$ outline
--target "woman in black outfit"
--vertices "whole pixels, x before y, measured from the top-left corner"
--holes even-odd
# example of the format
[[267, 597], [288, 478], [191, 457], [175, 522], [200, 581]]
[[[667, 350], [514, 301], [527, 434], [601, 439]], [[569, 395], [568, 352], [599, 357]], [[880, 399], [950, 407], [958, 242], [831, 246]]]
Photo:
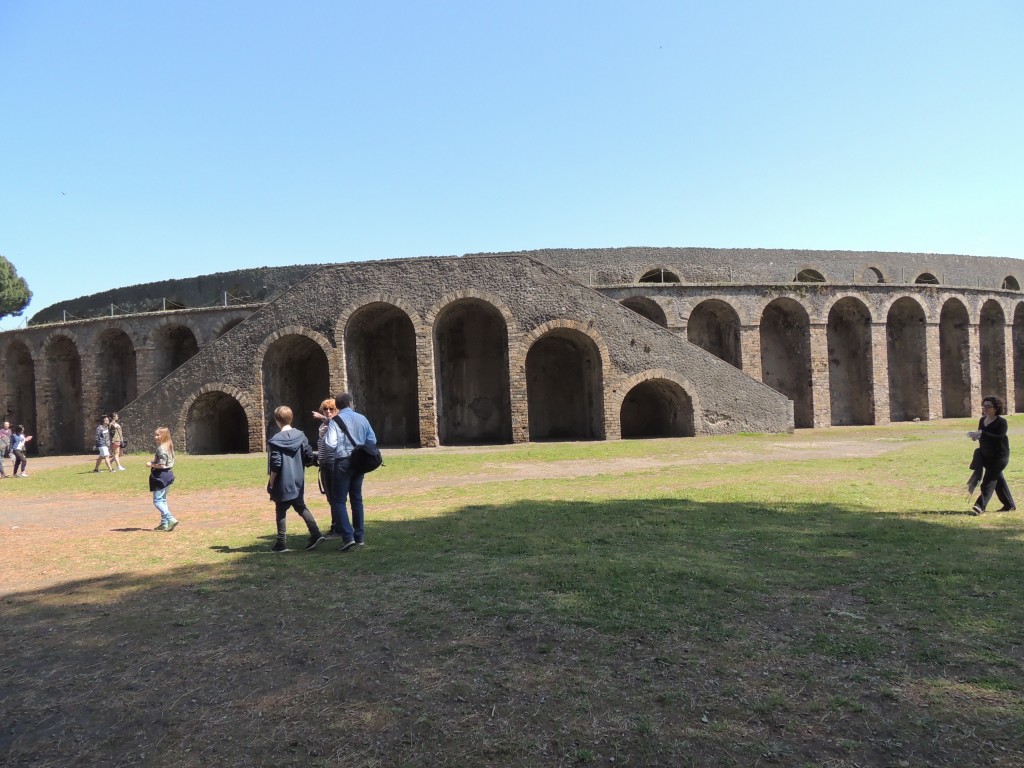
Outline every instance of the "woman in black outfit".
[[994, 491], [1003, 506], [999, 511], [1014, 511], [1016, 507], [1003, 473], [1009, 461], [1008, 423], [1002, 416], [1004, 405], [1002, 400], [995, 396], [986, 396], [981, 403], [984, 415], [980, 420], [978, 430], [968, 433], [971, 438], [978, 441], [984, 470], [984, 474], [981, 484], [981, 494], [971, 511], [975, 515], [983, 514]]

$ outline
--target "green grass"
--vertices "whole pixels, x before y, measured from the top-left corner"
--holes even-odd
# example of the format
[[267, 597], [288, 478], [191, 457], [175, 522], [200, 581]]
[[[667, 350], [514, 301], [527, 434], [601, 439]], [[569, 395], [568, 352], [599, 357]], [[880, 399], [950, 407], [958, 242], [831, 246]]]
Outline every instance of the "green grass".
[[[13, 594], [2, 602], [9, 634], [1, 647], [6, 671], [29, 700], [4, 699], [0, 719], [27, 724], [55, 710], [62, 717], [44, 728], [21, 724], [14, 759], [32, 745], [55, 766], [72, 753], [52, 746], [55, 723], [96, 734], [115, 721], [115, 745], [98, 754], [114, 763], [157, 743], [186, 757], [154, 764], [203, 765], [202, 747], [239, 733], [240, 764], [512, 765], [640, 764], [645, 765], [1011, 765], [1024, 760], [1024, 547], [1024, 514], [968, 516], [962, 491], [972, 446], [962, 434], [974, 424], [967, 421], [684, 440], [510, 446], [473, 450], [385, 452], [387, 465], [367, 479], [367, 548], [357, 553], [265, 554], [274, 525], [270, 506], [260, 494], [264, 457], [180, 457], [170, 503], [184, 525], [171, 537], [124, 533], [78, 547], [72, 576], [52, 588]], [[78, 493], [146, 502], [140, 455], [130, 471], [110, 476], [83, 475], [80, 467], [50, 470], [23, 484], [5, 481], [0, 493], [27, 500]], [[340, 763], [325, 729], [302, 718], [310, 710], [345, 726], [351, 748]], [[92, 703], [65, 710], [43, 681], [58, 674]], [[1024, 475], [1016, 458], [1007, 473], [1011, 487], [1024, 495]], [[132, 707], [168, 709], [157, 729]], [[1024, 418], [1013, 417], [1010, 441], [1019, 446]], [[326, 506], [314, 493], [307, 496], [321, 522]], [[215, 513], [203, 508], [209, 496], [219, 500]], [[303, 533], [291, 518], [296, 547]]]

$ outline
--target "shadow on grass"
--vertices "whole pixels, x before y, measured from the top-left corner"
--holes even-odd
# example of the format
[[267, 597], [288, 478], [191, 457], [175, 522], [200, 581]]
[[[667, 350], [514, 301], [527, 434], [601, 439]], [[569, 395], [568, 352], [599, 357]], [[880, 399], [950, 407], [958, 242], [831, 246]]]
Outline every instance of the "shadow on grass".
[[264, 558], [269, 541], [243, 548], [207, 544], [227, 556], [221, 565], [185, 566], [157, 575], [124, 574], [8, 596], [3, 602], [0, 758], [11, 766], [122, 765], [576, 765], [612, 761], [617, 765], [888, 764], [979, 765], [1020, 758], [1024, 734], [1020, 518], [1004, 518], [1000, 528], [930, 522], [822, 505], [697, 504], [686, 500], [628, 499], [600, 503], [532, 501], [499, 506], [468, 506], [445, 517], [388, 523], [369, 520], [366, 549], [339, 554], [335, 547]]

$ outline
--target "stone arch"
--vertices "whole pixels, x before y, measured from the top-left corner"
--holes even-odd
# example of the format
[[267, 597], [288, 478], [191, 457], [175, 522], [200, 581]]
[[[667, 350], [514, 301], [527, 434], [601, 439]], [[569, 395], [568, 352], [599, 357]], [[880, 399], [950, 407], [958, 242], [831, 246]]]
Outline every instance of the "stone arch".
[[1001, 288], [1004, 290], [1020, 291], [1020, 283], [1014, 276], [1010, 275], [1002, 280]]
[[590, 336], [577, 329], [563, 327], [550, 329], [530, 344], [525, 360], [530, 440], [591, 440], [604, 438], [603, 371], [601, 350]]
[[826, 279], [820, 271], [810, 268], [803, 268], [795, 275], [795, 282], [810, 283], [822, 283], [826, 282]]
[[[1, 373], [6, 379], [7, 412], [0, 415], [0, 421], [9, 420], [12, 426], [24, 425], [27, 434], [36, 435], [36, 385], [35, 364], [28, 346], [20, 341], [14, 341], [7, 346]], [[26, 444], [26, 450], [32, 454], [37, 454], [37, 444], [35, 440]]]
[[939, 279], [933, 274], [929, 272], [923, 272], [916, 277], [914, 281], [915, 284], [930, 285], [939, 285], [940, 283]]
[[246, 320], [246, 316], [237, 316], [226, 319], [219, 324], [214, 330], [211, 337], [214, 340], [219, 338]]
[[152, 333], [152, 351], [153, 369], [155, 373], [155, 380], [161, 380], [197, 354], [199, 349], [196, 335], [192, 328], [179, 321], [167, 319], [160, 324]]
[[660, 305], [651, 298], [639, 296], [632, 296], [624, 299], [620, 302], [623, 306], [644, 317], [654, 323], [664, 328], [667, 327], [667, 318], [666, 314]]
[[862, 274], [862, 282], [867, 283], [873, 283], [882, 284], [887, 282], [881, 269], [874, 266], [868, 266]]
[[988, 300], [982, 305], [979, 325], [981, 376], [980, 380], [982, 396], [995, 395], [1006, 400], [1007, 386], [1005, 343], [1005, 316], [1001, 305], [996, 300]]
[[853, 297], [844, 297], [835, 302], [829, 311], [826, 329], [829, 370], [830, 404], [833, 425], [868, 425], [874, 423], [873, 367], [870, 310], [860, 299]]
[[131, 338], [122, 328], [107, 328], [97, 339], [96, 378], [98, 389], [97, 403], [99, 412], [109, 414], [119, 410], [137, 397], [137, 371], [136, 350]]
[[281, 405], [286, 405], [293, 410], [293, 427], [302, 430], [313, 446], [317, 443], [319, 422], [311, 415], [330, 392], [329, 360], [332, 356], [332, 346], [322, 335], [299, 326], [287, 326], [268, 336], [261, 346], [261, 378], [263, 389], [264, 417], [264, 435], [267, 440], [279, 431], [273, 416], [274, 410]]
[[206, 384], [185, 403], [178, 433], [185, 436], [184, 444], [187, 452], [193, 454], [249, 453], [249, 418], [247, 414], [256, 411], [248, 399], [239, 389], [220, 383]]
[[1014, 395], [1015, 413], [1024, 413], [1024, 301], [1016, 304], [1014, 312], [1012, 330], [1012, 341], [1015, 391]]
[[902, 297], [892, 303], [888, 311], [886, 328], [890, 413], [891, 421], [927, 420], [929, 416], [927, 389], [926, 322], [924, 310], [917, 301], [909, 297]]
[[970, 320], [968, 310], [962, 301], [956, 298], [948, 298], [941, 308], [939, 324], [940, 361], [943, 417], [948, 418], [971, 416]]
[[508, 443], [512, 438], [508, 335], [507, 319], [495, 305], [478, 298], [458, 298], [436, 313], [433, 326], [436, 399], [438, 410], [438, 433], [440, 444]]
[[349, 317], [345, 327], [344, 343], [348, 388], [356, 403], [356, 408], [365, 414], [372, 424], [379, 444], [389, 446], [419, 446], [420, 438], [416, 332], [412, 319], [406, 311], [390, 302], [376, 301], [359, 307]]
[[742, 368], [740, 333], [740, 319], [735, 309], [728, 303], [720, 299], [707, 299], [698, 304], [690, 313], [687, 323], [687, 337], [689, 341], [737, 368]]
[[641, 283], [680, 283], [681, 281], [677, 274], [663, 267], [647, 270], [637, 281]]
[[75, 340], [61, 332], [50, 336], [44, 344], [44, 355], [46, 374], [45, 388], [48, 407], [47, 418], [44, 431], [48, 453], [81, 453], [84, 448], [83, 398], [81, 357]]
[[696, 432], [696, 412], [698, 404], [687, 386], [675, 376], [665, 371], [651, 371], [632, 378], [627, 383], [628, 388], [620, 406], [620, 434], [623, 439], [632, 439], [694, 436]]
[[802, 304], [792, 298], [778, 298], [769, 303], [763, 310], [760, 323], [762, 381], [794, 402], [794, 423], [796, 427], [813, 427], [813, 406], [811, 377], [810, 332], [808, 312]]

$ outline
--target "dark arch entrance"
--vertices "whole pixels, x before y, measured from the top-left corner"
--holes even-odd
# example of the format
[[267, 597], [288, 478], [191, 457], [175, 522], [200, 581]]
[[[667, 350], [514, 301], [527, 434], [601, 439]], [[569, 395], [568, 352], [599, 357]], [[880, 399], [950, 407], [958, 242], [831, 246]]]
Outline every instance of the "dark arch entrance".
[[658, 325], [662, 327], [667, 327], [667, 318], [665, 313], [657, 302], [645, 297], [629, 297], [621, 301], [622, 305]]
[[80, 355], [74, 342], [65, 336], [59, 336], [48, 342], [45, 353], [49, 396], [49, 415], [46, 427], [46, 441], [49, 453], [81, 453], [84, 448], [84, 433], [81, 366]]
[[874, 423], [873, 369], [870, 314], [866, 306], [858, 299], [848, 297], [835, 302], [829, 313], [827, 327], [831, 421], [832, 425], [868, 425]]
[[698, 304], [691, 313], [687, 325], [687, 337], [689, 341], [737, 368], [741, 368], [740, 321], [736, 312], [728, 303], [717, 299], [709, 299]]
[[439, 439], [442, 444], [511, 443], [512, 435], [507, 328], [503, 317], [492, 305], [480, 300], [468, 299], [455, 302], [440, 312], [434, 328], [435, 363], [438, 410]]
[[189, 454], [211, 454], [244, 453], [249, 452], [248, 420], [241, 404], [233, 397], [223, 392], [215, 391], [202, 394], [193, 402], [186, 416], [186, 446]]
[[373, 426], [379, 444], [394, 446], [418, 446], [420, 442], [415, 329], [408, 315], [396, 306], [385, 303], [374, 303], [359, 309], [348, 321], [345, 334], [348, 385], [358, 410], [366, 415]]
[[927, 394], [926, 339], [925, 315], [921, 306], [912, 299], [905, 297], [896, 301], [890, 308], [887, 318], [887, 341], [888, 375], [890, 394], [890, 421], [927, 420], [929, 416]]
[[99, 412], [109, 414], [119, 410], [125, 405], [135, 399], [137, 395], [136, 353], [131, 339], [123, 330], [112, 329], [105, 332], [99, 340], [99, 352], [97, 357], [98, 407]]
[[[20, 424], [25, 427], [27, 434], [36, 435], [35, 365], [27, 346], [20, 342], [14, 342], [8, 347], [2, 373], [5, 375], [8, 395], [7, 412], [0, 415], [0, 421], [7, 420], [11, 422], [12, 428]], [[26, 443], [26, 451], [33, 455], [37, 454], [37, 441]]]
[[620, 426], [622, 439], [694, 436], [694, 411], [691, 398], [679, 384], [665, 379], [651, 379], [638, 384], [629, 391], [623, 401], [620, 411]]
[[1012, 330], [1014, 376], [1015, 386], [1014, 410], [1018, 413], [1024, 412], [1024, 303], [1018, 303], [1015, 309]]
[[156, 336], [154, 340], [154, 369], [156, 373], [157, 380], [164, 378], [192, 357], [198, 352], [198, 345], [193, 331], [184, 325], [165, 326]]
[[794, 402], [794, 422], [796, 427], [813, 427], [813, 415], [810, 358], [809, 319], [806, 311], [796, 300], [781, 298], [770, 303], [763, 312], [760, 325], [762, 381]]
[[590, 440], [603, 438], [603, 392], [601, 360], [598, 348], [591, 338], [580, 332], [568, 329], [556, 329], [545, 334], [532, 345], [526, 357], [526, 373], [530, 440]]
[[969, 346], [969, 314], [964, 304], [956, 299], [950, 299], [943, 305], [940, 315], [939, 335], [940, 341], [940, 360], [943, 418], [965, 417], [971, 415], [971, 372]]
[[268, 439], [279, 431], [273, 415], [277, 406], [286, 405], [293, 410], [293, 427], [302, 430], [313, 447], [317, 444], [319, 422], [310, 414], [318, 409], [323, 399], [329, 396], [329, 367], [327, 358], [321, 346], [308, 337], [300, 334], [289, 334], [276, 339], [266, 351], [263, 362], [263, 382], [265, 435]]
[[1005, 400], [1007, 391], [1005, 340], [1005, 316], [999, 303], [990, 299], [982, 307], [980, 318], [980, 340], [981, 382], [982, 396], [995, 395]]

